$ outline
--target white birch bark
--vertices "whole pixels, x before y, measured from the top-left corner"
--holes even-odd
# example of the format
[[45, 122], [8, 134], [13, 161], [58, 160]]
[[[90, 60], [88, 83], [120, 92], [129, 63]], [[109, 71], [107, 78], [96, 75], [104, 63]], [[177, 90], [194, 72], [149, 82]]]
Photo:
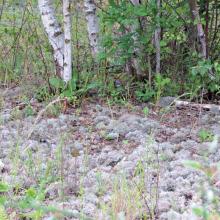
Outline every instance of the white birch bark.
[[161, 55], [160, 40], [161, 30], [160, 23], [159, 18], [160, 20], [160, 4], [161, 4], [160, 0], [157, 0], [157, 26], [155, 32], [155, 40], [156, 56], [156, 73], [160, 73], [161, 69]]
[[70, 81], [72, 77], [72, 57], [71, 38], [71, 7], [70, 0], [63, 0], [63, 10], [64, 28], [64, 64], [63, 80], [66, 82]]
[[84, 7], [87, 24], [87, 28], [90, 45], [92, 54], [94, 58], [96, 57], [99, 51], [99, 23], [98, 18], [96, 12], [96, 6], [94, 0], [84, 0]]
[[60, 25], [57, 21], [55, 16], [55, 12], [52, 4], [54, 0], [38, 0], [38, 4], [41, 15], [42, 22], [45, 30], [47, 34], [51, 47], [52, 45], [54, 59], [55, 61], [57, 73], [62, 77], [63, 77], [63, 59], [64, 53], [63, 55], [64, 45], [64, 36]]

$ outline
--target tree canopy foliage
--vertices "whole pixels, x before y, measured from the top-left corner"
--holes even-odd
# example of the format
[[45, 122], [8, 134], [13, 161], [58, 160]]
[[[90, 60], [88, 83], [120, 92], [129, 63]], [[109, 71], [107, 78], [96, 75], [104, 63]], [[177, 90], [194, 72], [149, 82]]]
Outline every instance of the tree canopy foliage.
[[[50, 93], [54, 90], [61, 92], [66, 91], [65, 95], [78, 97], [84, 95], [96, 94], [102, 96], [110, 96], [116, 99], [127, 98], [134, 98], [140, 101], [147, 101], [157, 96], [158, 91], [164, 95], [176, 96], [185, 93], [190, 94], [190, 98], [195, 98], [201, 95], [208, 99], [218, 98], [220, 87], [220, 59], [219, 55], [220, 45], [220, 34], [219, 30], [220, 20], [220, 3], [216, 0], [207, 1], [203, 0], [144, 0], [140, 1], [134, 0], [80, 1], [71, 1], [70, 11], [72, 16], [71, 25], [71, 44], [73, 55], [71, 59], [72, 78], [69, 83], [68, 89], [61, 81], [57, 75], [57, 67], [53, 57], [54, 51], [40, 17], [39, 2], [50, 2], [29, 0], [17, 1], [4, 0], [0, 9], [0, 82], [5, 85], [11, 82], [19, 82], [31, 85], [37, 85], [36, 94], [40, 94], [44, 91]], [[54, 1], [53, 7], [56, 18], [62, 31], [64, 27], [61, 1]]]

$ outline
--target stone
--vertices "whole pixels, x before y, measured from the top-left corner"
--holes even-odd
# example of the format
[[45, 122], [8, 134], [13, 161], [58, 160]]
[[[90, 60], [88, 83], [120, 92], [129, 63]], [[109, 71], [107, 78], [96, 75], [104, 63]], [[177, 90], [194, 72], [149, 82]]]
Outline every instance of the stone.
[[159, 106], [163, 108], [168, 107], [173, 103], [176, 98], [174, 97], [166, 96], [168, 97], [161, 97], [159, 101]]

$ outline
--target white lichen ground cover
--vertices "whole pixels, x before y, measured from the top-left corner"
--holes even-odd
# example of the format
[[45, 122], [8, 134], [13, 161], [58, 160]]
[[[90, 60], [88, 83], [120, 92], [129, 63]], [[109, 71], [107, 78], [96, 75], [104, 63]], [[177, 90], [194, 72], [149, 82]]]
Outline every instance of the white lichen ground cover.
[[[38, 190], [45, 180], [43, 205], [52, 205], [62, 210], [69, 210], [79, 217], [66, 217], [66, 219], [84, 219], [83, 215], [95, 219], [144, 219], [144, 215], [150, 218], [167, 220], [190, 219], [197, 219], [192, 213], [192, 206], [201, 203], [199, 191], [205, 179], [203, 174], [183, 165], [184, 160], [195, 160], [203, 163], [205, 157], [210, 165], [218, 162], [220, 158], [220, 149], [216, 147], [215, 151], [209, 152], [210, 143], [201, 141], [198, 135], [201, 129], [207, 129], [214, 135], [220, 135], [220, 116], [212, 113], [172, 109], [164, 114], [154, 113], [152, 109], [148, 116], [144, 115], [141, 106], [119, 107], [88, 103], [83, 105], [79, 108], [72, 108], [53, 117], [44, 114], [36, 125], [31, 136], [27, 139], [36, 119], [36, 115], [30, 116], [25, 115], [25, 108], [16, 108], [19, 93], [15, 89], [8, 91], [7, 95], [2, 98], [0, 117], [1, 121], [0, 128], [0, 180], [12, 187], [8, 193], [11, 199], [24, 196], [24, 192], [31, 188]], [[14, 219], [19, 219], [19, 213], [23, 211], [8, 207], [7, 211], [14, 214]], [[36, 111], [43, 108], [44, 104], [34, 101], [31, 105]], [[51, 219], [57, 213], [50, 212], [43, 215], [42, 219]], [[33, 212], [32, 208], [23, 212]]]

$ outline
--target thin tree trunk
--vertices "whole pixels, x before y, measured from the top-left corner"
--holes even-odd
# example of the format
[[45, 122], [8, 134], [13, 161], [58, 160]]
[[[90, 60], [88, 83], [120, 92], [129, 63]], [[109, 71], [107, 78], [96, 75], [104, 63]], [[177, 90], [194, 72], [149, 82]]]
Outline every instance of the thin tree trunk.
[[99, 51], [99, 23], [98, 18], [96, 12], [96, 6], [94, 0], [84, 0], [84, 6], [85, 14], [87, 22], [87, 28], [90, 45], [92, 54], [94, 58], [96, 57]]
[[208, 60], [209, 54], [209, 0], [207, 0], [206, 5], [206, 13], [205, 18], [206, 22], [205, 29], [205, 33], [206, 49], [206, 57]]
[[[139, 41], [136, 35], [135, 35], [137, 31], [138, 28], [141, 28], [136, 26], [137, 25], [132, 25], [131, 28], [132, 32], [134, 33], [133, 38], [135, 46], [134, 47], [134, 56], [131, 61], [132, 61], [132, 63], [137, 75], [138, 78], [139, 76], [139, 78], [144, 75], [141, 65], [141, 59], [142, 55], [141, 53], [142, 51], [140, 47], [138, 47], [139, 43]], [[141, 3], [141, 1], [139, 0], [130, 0], [131, 3], [135, 6], [140, 5]]]
[[130, 2], [134, 5], [140, 5], [141, 3], [141, 1], [139, 0], [130, 0]]
[[203, 28], [200, 17], [198, 8], [197, 1], [195, 0], [188, 0], [189, 5], [192, 16], [193, 21], [196, 21], [197, 23], [197, 32], [198, 38], [201, 44], [201, 53], [204, 58], [208, 57], [207, 56], [207, 50], [205, 34]]
[[5, 0], [2, 0], [2, 4], [0, 10], [0, 22], [1, 20], [1, 16], [2, 18], [3, 11], [5, 4]]
[[216, 37], [219, 31], [218, 24], [219, 19], [218, 4], [218, 0], [215, 0], [214, 2], [212, 14], [212, 21], [210, 27], [211, 27], [215, 30], [212, 30], [212, 35], [213, 35], [211, 40], [211, 44], [209, 50], [210, 51], [212, 51], [214, 48], [215, 43], [216, 45]]
[[63, 80], [66, 82], [70, 81], [72, 77], [72, 57], [71, 38], [71, 7], [70, 0], [63, 0], [63, 8], [64, 26], [64, 69]]
[[160, 13], [161, 1], [159, 0], [157, 0], [157, 26], [155, 32], [155, 39], [156, 55], [156, 73], [160, 73], [161, 71], [161, 55], [160, 40], [161, 30], [160, 23], [159, 18], [160, 20]]
[[152, 73], [151, 62], [149, 54], [147, 57], [148, 65], [148, 81], [150, 89], [152, 88]]
[[51, 47], [52, 45], [54, 59], [56, 66], [56, 70], [58, 75], [63, 78], [63, 71], [64, 71], [63, 67], [64, 47], [64, 36], [60, 25], [57, 21], [55, 16], [55, 12], [52, 4], [54, 0], [38, 0], [38, 4], [41, 15], [42, 22], [45, 30], [47, 34]]

